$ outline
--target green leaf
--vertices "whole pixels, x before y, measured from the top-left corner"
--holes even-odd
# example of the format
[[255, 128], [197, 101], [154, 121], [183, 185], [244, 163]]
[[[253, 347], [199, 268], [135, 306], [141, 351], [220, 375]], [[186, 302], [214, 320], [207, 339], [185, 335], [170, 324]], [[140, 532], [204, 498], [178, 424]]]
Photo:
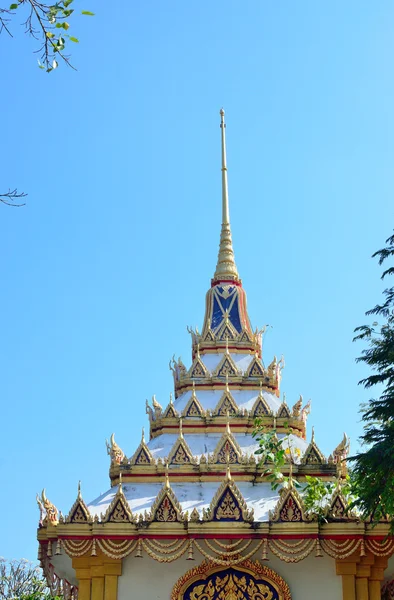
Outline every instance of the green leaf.
[[71, 36], [70, 35], [69, 40], [75, 43], [79, 43], [79, 40], [76, 38]]
[[95, 16], [95, 13], [88, 11], [82, 11], [83, 12], [80, 14], [90, 16]]
[[9, 8], [10, 10], [14, 10], [18, 8], [19, 5], [15, 3], [11, 4]]
[[63, 4], [65, 8], [66, 7], [67, 8], [73, 1], [74, 0], [64, 0]]
[[47, 31], [46, 34], [46, 36], [50, 39], [54, 38], [55, 36], [55, 34], [51, 32]]

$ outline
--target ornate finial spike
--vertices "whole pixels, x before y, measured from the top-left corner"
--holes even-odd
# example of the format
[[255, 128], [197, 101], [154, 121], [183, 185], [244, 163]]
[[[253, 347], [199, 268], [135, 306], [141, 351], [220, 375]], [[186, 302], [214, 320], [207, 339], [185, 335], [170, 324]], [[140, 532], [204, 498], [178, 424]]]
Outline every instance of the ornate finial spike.
[[192, 386], [192, 396], [195, 397], [195, 382], [193, 379]]
[[228, 341], [228, 337], [226, 337], [226, 354], [229, 354], [229, 348]]
[[261, 399], [263, 395], [262, 390], [263, 386], [263, 382], [264, 381], [260, 380], [260, 387], [259, 396]]
[[173, 402], [173, 396], [171, 391], [170, 393], [170, 403], [172, 406]]
[[283, 404], [286, 404], [286, 393], [283, 393]]
[[170, 487], [169, 476], [169, 469], [168, 460], [165, 465], [165, 483], [164, 487], [167, 489], [171, 488]]
[[122, 491], [122, 472], [119, 472], [118, 490], [118, 491]]
[[226, 431], [227, 433], [231, 433], [230, 424], [230, 417], [229, 410], [227, 410], [226, 417]]
[[232, 479], [231, 475], [230, 466], [230, 461], [229, 452], [226, 452], [226, 481], [230, 481]]
[[214, 276], [214, 280], [226, 280], [228, 279], [238, 281], [239, 277], [235, 263], [232, 242], [229, 213], [228, 191], [227, 174], [226, 147], [225, 130], [226, 126], [224, 118], [225, 113], [223, 109], [220, 110], [221, 120], [221, 137], [222, 159], [222, 222], [219, 251], [218, 259], [216, 269]]
[[314, 426], [312, 426], [312, 432], [311, 441], [314, 442], [315, 440], [315, 433]]
[[182, 421], [182, 417], [180, 417], [179, 422], [179, 436], [182, 440], [183, 438], [183, 434]]
[[196, 346], [197, 354], [197, 358], [200, 358], [200, 356], [199, 343], [197, 343], [197, 348]]
[[142, 429], [141, 442], [144, 443], [145, 441], [145, 434], [144, 427], [142, 427]]
[[226, 392], [229, 392], [228, 375], [228, 373], [226, 373]]
[[81, 482], [79, 479], [78, 484], [78, 499], [81, 499], [82, 495], [81, 497]]

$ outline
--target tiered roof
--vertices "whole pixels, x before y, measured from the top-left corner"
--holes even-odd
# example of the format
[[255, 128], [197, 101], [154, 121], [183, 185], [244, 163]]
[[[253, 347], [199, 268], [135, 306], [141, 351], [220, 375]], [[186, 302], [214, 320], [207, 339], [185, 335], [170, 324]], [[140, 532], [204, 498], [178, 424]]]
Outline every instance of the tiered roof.
[[[162, 561], [174, 560], [188, 550], [188, 558], [193, 558], [193, 544], [205, 557], [201, 539], [218, 536], [254, 538], [266, 557], [268, 541], [272, 551], [282, 557], [287, 555], [277, 538], [295, 535], [305, 538], [296, 551], [289, 550], [289, 561], [294, 562], [297, 555], [304, 557], [315, 548], [317, 556], [321, 556], [321, 545], [328, 554], [341, 557], [342, 547], [332, 540], [339, 534], [349, 536], [348, 549], [364, 548], [365, 525], [355, 522], [353, 514], [346, 512], [340, 482], [346, 471], [344, 464], [349, 445], [346, 435], [327, 459], [319, 449], [313, 431], [310, 442], [306, 440], [306, 426], [311, 404], [300, 396], [287, 401], [280, 388], [284, 359], [271, 358], [265, 363], [262, 348], [263, 329], [253, 330], [248, 316], [246, 295], [234, 260], [229, 213], [224, 114], [221, 110], [222, 166], [222, 224], [217, 265], [207, 296], [203, 330], [189, 330], [192, 340], [191, 359], [188, 366], [174, 358], [169, 362], [174, 382], [174, 396], [164, 402], [154, 396], [146, 405], [149, 422], [149, 441], [144, 437], [126, 453], [120, 448], [112, 435], [107, 447], [110, 458], [110, 490], [85, 505], [79, 490], [76, 502], [67, 517], [60, 515], [44, 494], [39, 500], [41, 515], [38, 536], [46, 557], [52, 557], [56, 541], [56, 555], [64, 548], [69, 556], [95, 555], [98, 548], [109, 556], [120, 558], [136, 550], [138, 558], [144, 549], [152, 557]], [[290, 477], [290, 487], [279, 492], [273, 491], [264, 474], [268, 465], [259, 464], [258, 445], [253, 435], [256, 417], [268, 429], [275, 429], [279, 438], [291, 432], [286, 441], [288, 461], [282, 472]], [[323, 535], [320, 523], [304, 509], [302, 497], [291, 484], [296, 479], [302, 483], [307, 475], [317, 475], [326, 480], [337, 479], [338, 484], [326, 516], [335, 526]], [[180, 539], [170, 550], [160, 550], [159, 537]], [[235, 551], [217, 542], [216, 554], [234, 558]], [[338, 529], [338, 522], [344, 523], [345, 529]], [[211, 553], [213, 543], [206, 541]]]

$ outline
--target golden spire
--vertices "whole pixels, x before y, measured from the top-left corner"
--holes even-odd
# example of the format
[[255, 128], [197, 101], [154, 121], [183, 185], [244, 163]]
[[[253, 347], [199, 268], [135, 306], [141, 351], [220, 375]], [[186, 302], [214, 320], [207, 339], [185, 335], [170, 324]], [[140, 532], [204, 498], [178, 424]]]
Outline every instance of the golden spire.
[[239, 280], [237, 269], [235, 262], [232, 241], [229, 212], [228, 190], [227, 173], [226, 150], [225, 128], [226, 126], [224, 118], [225, 113], [223, 109], [220, 110], [221, 120], [221, 126], [222, 160], [222, 222], [218, 260], [214, 276], [214, 280]]

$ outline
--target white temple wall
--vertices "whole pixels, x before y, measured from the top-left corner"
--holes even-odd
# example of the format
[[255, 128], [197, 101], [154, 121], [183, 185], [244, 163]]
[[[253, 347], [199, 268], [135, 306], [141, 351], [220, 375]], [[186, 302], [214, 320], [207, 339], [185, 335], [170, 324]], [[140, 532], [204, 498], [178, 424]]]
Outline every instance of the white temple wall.
[[[146, 556], [141, 559], [130, 556], [123, 560], [122, 575], [119, 579], [118, 588], [118, 600], [132, 600], [136, 599], [153, 600], [170, 600], [173, 587], [179, 578], [192, 568], [200, 564], [203, 560], [202, 556], [195, 552], [195, 561], [187, 561], [185, 556], [169, 564], [159, 563]], [[325, 556], [321, 558], [310, 556], [298, 563], [289, 564], [270, 554], [270, 560], [262, 563], [274, 570], [286, 581], [290, 588], [293, 600], [342, 600], [342, 582], [341, 577], [336, 575], [335, 562], [332, 558]], [[253, 558], [253, 560], [259, 559], [259, 552]]]

